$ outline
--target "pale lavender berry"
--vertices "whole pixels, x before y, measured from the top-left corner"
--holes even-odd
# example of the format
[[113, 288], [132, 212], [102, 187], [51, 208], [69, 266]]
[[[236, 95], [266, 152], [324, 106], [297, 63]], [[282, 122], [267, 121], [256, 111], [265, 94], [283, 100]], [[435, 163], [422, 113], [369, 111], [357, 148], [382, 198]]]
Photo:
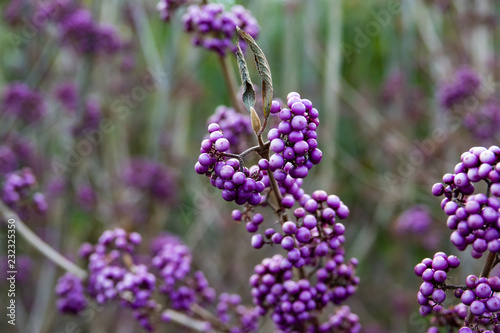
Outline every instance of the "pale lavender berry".
[[293, 103], [291, 107], [292, 112], [297, 115], [302, 115], [305, 113], [306, 109], [306, 107], [302, 101], [298, 101], [298, 102]]
[[475, 290], [476, 296], [480, 298], [488, 298], [490, 295], [492, 290], [490, 286], [486, 283], [482, 283], [478, 284]]
[[278, 102], [279, 101], [273, 100], [271, 104], [271, 106], [270, 113], [275, 114], [279, 112], [280, 110], [280, 103]]
[[309, 199], [305, 204], [304, 207], [307, 212], [313, 213], [318, 209], [318, 205], [317, 201], [313, 199]]
[[420, 287], [420, 292], [425, 296], [429, 296], [433, 293], [434, 289], [434, 287], [432, 283], [426, 281], [422, 283]]
[[299, 115], [292, 118], [291, 123], [292, 128], [299, 131], [304, 130], [307, 126], [307, 119], [303, 116]]
[[221, 130], [220, 129], [219, 125], [216, 123], [212, 123], [208, 125], [208, 132], [211, 133], [217, 131]]
[[289, 251], [294, 248], [295, 243], [293, 238], [289, 236], [285, 236], [281, 241], [281, 245], [285, 250]]
[[475, 293], [471, 290], [466, 290], [462, 293], [461, 298], [462, 304], [469, 305], [476, 299], [476, 297]]
[[328, 243], [322, 242], [320, 244], [319, 243], [315, 249], [315, 253], [316, 255], [321, 257], [325, 256], [328, 252], [329, 248], [327, 244]]
[[307, 243], [309, 242], [311, 238], [311, 234], [310, 230], [306, 227], [299, 227], [296, 233], [296, 238], [298, 242], [303, 243]]
[[258, 249], [262, 248], [264, 243], [262, 235], [258, 234], [254, 234], [256, 235], [253, 235], [251, 240], [251, 244], [253, 248]]
[[444, 302], [446, 298], [446, 294], [443, 290], [439, 289], [437, 289], [432, 293], [432, 297], [435, 303], [440, 303]]
[[241, 221], [242, 215], [242, 213], [238, 210], [233, 210], [231, 215], [232, 215], [233, 220], [237, 221]]
[[484, 303], [478, 300], [474, 300], [470, 305], [470, 312], [475, 315], [478, 316], [479, 316], [483, 315], [486, 309], [486, 308]]
[[346, 205], [342, 204], [341, 204], [337, 210], [337, 215], [340, 219], [344, 219], [347, 218], [350, 212], [349, 213], [349, 209]]
[[307, 229], [312, 229], [316, 227], [317, 225], [317, 220], [315, 216], [312, 215], [308, 215], [304, 217], [303, 224]]
[[453, 255], [451, 255], [447, 258], [448, 264], [451, 268], [456, 268], [460, 265], [460, 261], [459, 258]]
[[448, 267], [448, 263], [446, 259], [441, 256], [438, 256], [434, 258], [432, 264], [432, 268], [436, 270], [444, 270]]
[[459, 173], [454, 176], [454, 184], [458, 186], [459, 187], [466, 187], [470, 182], [468, 177], [467, 174], [463, 173]]
[[500, 183], [496, 183], [491, 185], [490, 190], [491, 194], [497, 197], [500, 197]]
[[295, 234], [296, 230], [297, 232], [297, 227], [295, 223], [291, 221], [287, 221], [282, 225], [282, 229], [285, 234], [290, 235]]
[[[230, 145], [228, 140], [225, 138], [218, 138], [215, 143], [215, 147], [218, 151], [222, 152], [226, 152], [229, 148]], [[213, 132], [216, 133], [218, 132]]]
[[493, 313], [499, 311], [500, 309], [500, 301], [497, 296], [493, 296], [489, 298], [488, 299], [485, 303], [486, 308], [488, 311]]
[[492, 164], [495, 163], [496, 159], [495, 153], [489, 150], [485, 150], [480, 154], [479, 159], [482, 163]]

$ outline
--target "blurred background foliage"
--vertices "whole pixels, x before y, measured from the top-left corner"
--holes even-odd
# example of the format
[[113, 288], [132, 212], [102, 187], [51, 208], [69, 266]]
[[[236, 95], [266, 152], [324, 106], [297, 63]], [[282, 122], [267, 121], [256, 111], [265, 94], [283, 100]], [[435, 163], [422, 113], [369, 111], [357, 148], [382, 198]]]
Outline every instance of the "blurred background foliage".
[[[439, 203], [430, 193], [431, 185], [452, 169], [462, 152], [473, 146], [494, 144], [496, 137], [480, 141], [455, 122], [450, 122], [437, 101], [438, 84], [451, 80], [454, 72], [464, 64], [472, 65], [489, 84], [498, 80], [498, 19], [500, 4], [494, 1], [430, 1], [250, 0], [237, 2], [251, 10], [261, 27], [258, 43], [265, 53], [272, 69], [275, 97], [285, 99], [288, 92], [294, 91], [311, 100], [320, 112], [319, 146], [324, 152], [323, 163], [303, 182], [307, 193], [320, 188], [336, 194], [350, 207], [351, 214], [347, 222], [347, 254], [360, 260], [358, 273], [362, 281], [356, 296], [348, 302], [359, 315], [366, 332], [424, 332], [426, 320], [419, 318], [416, 297], [419, 281], [413, 274], [413, 265], [438, 250], [454, 254]], [[216, 289], [240, 293], [250, 302], [248, 279], [256, 263], [277, 249], [254, 251], [249, 245], [251, 236], [229, 217], [235, 203], [225, 203], [208, 181], [193, 171], [201, 141], [206, 132], [206, 120], [220, 104], [231, 104], [216, 54], [191, 46], [190, 36], [183, 32], [180, 10], [168, 24], [159, 19], [154, 0], [118, 1], [85, 1], [98, 21], [114, 24], [126, 45], [117, 55], [105, 57], [83, 57], [60, 45], [52, 25], [31, 31], [26, 22], [13, 26], [3, 21], [0, 25], [0, 88], [13, 81], [25, 82], [47, 96], [48, 115], [41, 124], [18, 128], [21, 134], [30, 141], [40, 159], [37, 175], [41, 188], [46, 190], [56, 177], [53, 161], [64, 161], [78, 140], [67, 129], [74, 121], [51, 96], [60, 82], [78, 81], [79, 94], [95, 98], [114, 127], [90, 153], [63, 175], [71, 187], [64, 196], [49, 195], [50, 210], [47, 218], [30, 225], [48, 242], [72, 259], [82, 241], [94, 241], [103, 230], [120, 224], [141, 232], [146, 239], [164, 230], [180, 235], [193, 250], [196, 266], [203, 270]], [[32, 250], [19, 237], [18, 252], [34, 259], [30, 266], [31, 275], [21, 282], [18, 290], [25, 308], [19, 311], [19, 332], [60, 332], [71, 320], [56, 314], [52, 292], [55, 279], [62, 273]], [[131, 158], [139, 155], [164, 164], [173, 176], [175, 187], [173, 199], [168, 202], [135, 196], [121, 178], [123, 168]], [[97, 319], [75, 321], [81, 332], [131, 332], [140, 330], [125, 313], [113, 308], [97, 312]], [[426, 205], [432, 218], [432, 225], [424, 234], [398, 233], [394, 226], [399, 215], [414, 204]], [[125, 107], [125, 100], [150, 74], [161, 78], [158, 84], [142, 98]], [[86, 210], [75, 199], [76, 188], [82, 183], [89, 184], [96, 193], [96, 207]], [[137, 220], [130, 215], [135, 208], [117, 213], [116, 206], [140, 206], [144, 216]], [[480, 270], [467, 256], [461, 256], [464, 271]], [[10, 1], [0, 1], [0, 9], [4, 11]], [[255, 83], [259, 81], [252, 64], [250, 68]], [[231, 54], [230, 59], [236, 74], [236, 60]], [[497, 85], [490, 84], [492, 95]]]

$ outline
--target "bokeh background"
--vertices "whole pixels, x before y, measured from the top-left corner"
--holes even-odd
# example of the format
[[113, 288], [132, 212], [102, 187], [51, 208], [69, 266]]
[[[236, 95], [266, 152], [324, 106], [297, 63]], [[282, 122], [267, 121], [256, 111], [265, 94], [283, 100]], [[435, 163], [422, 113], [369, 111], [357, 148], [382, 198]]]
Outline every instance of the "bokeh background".
[[[324, 160], [303, 182], [307, 193], [319, 188], [339, 195], [351, 211], [347, 224], [346, 255], [360, 259], [358, 273], [362, 282], [356, 295], [347, 302], [361, 319], [365, 332], [425, 332], [427, 320], [419, 316], [416, 295], [420, 282], [412, 271], [415, 264], [439, 250], [459, 255], [463, 263], [455, 278], [462, 279], [472, 271], [478, 273], [481, 265], [451, 246], [445, 217], [429, 188], [458, 163], [460, 154], [473, 146], [497, 144], [500, 113], [497, 106], [499, 65], [498, 50], [500, 4], [492, 0], [432, 1], [251, 0], [237, 2], [252, 11], [261, 28], [257, 41], [267, 56], [272, 71], [275, 97], [283, 99], [292, 90], [311, 100], [320, 112], [319, 144]], [[16, 167], [32, 167], [38, 181], [38, 190], [44, 194], [49, 208], [44, 216], [28, 216], [26, 223], [48, 243], [78, 264], [77, 251], [82, 241], [94, 242], [102, 231], [120, 225], [140, 232], [146, 240], [165, 230], [178, 235], [192, 248], [195, 266], [203, 271], [216, 290], [240, 293], [247, 302], [251, 302], [248, 280], [256, 263], [279, 249], [254, 250], [249, 246], [251, 234], [230, 218], [236, 204], [223, 202], [217, 190], [193, 170], [208, 120], [218, 106], [231, 104], [217, 54], [191, 45], [191, 36], [182, 30], [182, 9], [167, 23], [160, 19], [155, 0], [81, 2], [91, 11], [96, 21], [114, 26], [122, 42], [119, 50], [96, 56], [86, 56], [61, 42], [54, 22], [34, 26], [32, 22], [38, 1], [0, 1], [0, 92], [16, 81], [38, 91], [45, 106], [42, 116], [24, 120], [15, 119], [0, 111], [0, 169], [7, 164], [7, 148], [14, 152]], [[0, 319], [2, 332], [141, 332], [127, 311], [111, 306], [78, 318], [57, 314], [53, 290], [57, 279], [63, 273], [18, 236], [18, 315], [15, 329]], [[456, 83], [460, 71], [473, 71], [481, 83], [472, 94], [452, 108], [442, 99], [444, 90]], [[82, 128], [95, 128], [103, 118], [109, 120], [109, 127], [94, 136], [92, 145], [83, 147]], [[64, 105], [64, 90], [76, 93], [76, 106]], [[247, 58], [255, 84], [260, 82], [250, 58]], [[238, 82], [236, 59], [232, 55], [228, 58]], [[6, 232], [2, 226], [0, 251], [5, 251]], [[33, 99], [33, 112], [42, 107], [40, 100]], [[141, 171], [154, 180], [136, 180]], [[263, 332], [273, 331], [268, 323], [264, 323]], [[2, 267], [0, 286], [6, 287]], [[2, 288], [2, 309], [6, 299]]]

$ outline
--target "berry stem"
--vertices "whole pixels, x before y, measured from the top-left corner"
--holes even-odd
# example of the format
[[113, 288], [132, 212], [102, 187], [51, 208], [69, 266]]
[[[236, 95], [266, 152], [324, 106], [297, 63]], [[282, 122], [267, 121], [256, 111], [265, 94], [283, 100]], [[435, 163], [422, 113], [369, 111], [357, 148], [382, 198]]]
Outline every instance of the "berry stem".
[[496, 253], [490, 251], [488, 254], [488, 256], [482, 270], [480, 278], [481, 277], [488, 277], [491, 270], [495, 261], [496, 255]]
[[10, 209], [0, 200], [0, 214], [5, 221], [13, 219], [15, 222], [16, 231], [30, 244], [43, 255], [50, 260], [63, 269], [82, 279], [87, 278], [87, 272], [76, 265], [58, 252], [45, 242], [37, 235], [21, 220], [17, 214]]
[[209, 322], [220, 329], [220, 330], [224, 332], [229, 332], [230, 330], [228, 326], [224, 323], [205, 309], [197, 304], [198, 303], [193, 303], [190, 308], [193, 312], [204, 320], [208, 321]]
[[445, 290], [453, 290], [462, 289], [464, 290], [469, 289], [466, 285], [445, 285]]
[[228, 57], [224, 56], [218, 56], [219, 62], [222, 68], [224, 78], [231, 102], [236, 111], [242, 114], [246, 114], [242, 107], [237, 98], [237, 85], [232, 68], [228, 60]]
[[239, 154], [242, 158], [243, 157], [252, 152], [255, 151], [259, 153], [259, 151], [263, 151], [268, 150], [270, 145], [270, 141], [267, 141], [261, 145], [252, 147], [246, 150]]

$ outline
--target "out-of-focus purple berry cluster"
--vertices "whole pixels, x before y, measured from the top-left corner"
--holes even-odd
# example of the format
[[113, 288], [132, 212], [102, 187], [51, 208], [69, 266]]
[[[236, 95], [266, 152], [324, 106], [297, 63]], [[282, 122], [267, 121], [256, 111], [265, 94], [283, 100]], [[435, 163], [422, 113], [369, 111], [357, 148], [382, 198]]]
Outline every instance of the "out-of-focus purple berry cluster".
[[441, 240], [440, 230], [433, 227], [433, 220], [426, 205], [417, 204], [408, 208], [399, 215], [396, 220], [394, 226], [395, 231], [399, 238], [402, 236], [406, 239], [410, 238], [415, 241], [424, 248], [433, 250], [437, 248]]
[[490, 99], [482, 104], [478, 110], [473, 110], [465, 115], [464, 120], [464, 126], [471, 132], [474, 137], [484, 141], [490, 141], [498, 139], [498, 128], [500, 128], [500, 102], [496, 99]]
[[[210, 286], [202, 271], [192, 271], [190, 249], [178, 238], [168, 234], [161, 235], [151, 240], [151, 257], [142, 264], [135, 264], [138, 246], [142, 243], [142, 237], [136, 232], [127, 233], [124, 229], [118, 228], [103, 232], [95, 246], [84, 242], [79, 251], [79, 255], [88, 260], [88, 278], [84, 281], [68, 273], [59, 279], [56, 288], [59, 312], [77, 314], [86, 308], [86, 295], [101, 304], [117, 301], [124, 307], [132, 310], [135, 319], [146, 331], [152, 331], [157, 324], [156, 318], [168, 323], [171, 319], [168, 310], [172, 308], [198, 320], [207, 320], [199, 311], [200, 307], [204, 311], [214, 311], [216, 323], [206, 322], [207, 326], [222, 325], [227, 331], [246, 333], [254, 332], [257, 328], [259, 317], [255, 309], [241, 305], [241, 298], [234, 294], [221, 294], [218, 299], [215, 290]], [[163, 297], [159, 298], [155, 293], [160, 293]], [[162, 299], [161, 304], [157, 299]]]
[[168, 22], [171, 18], [173, 14], [177, 9], [183, 5], [187, 4], [187, 0], [160, 0], [157, 5], [157, 9], [160, 13], [160, 18]]
[[41, 94], [38, 92], [32, 89], [26, 84], [14, 82], [8, 85], [4, 90], [2, 96], [2, 102], [0, 108], [0, 115], [4, 115], [13, 116], [27, 124], [33, 124], [40, 120], [47, 112], [45, 102]]
[[57, 307], [60, 312], [74, 314], [78, 314], [87, 307], [87, 301], [85, 296], [83, 284], [81, 279], [70, 273], [67, 273], [59, 279], [55, 288], [55, 291], [58, 298], [57, 303]]
[[237, 46], [231, 39], [236, 36], [236, 28], [237, 26], [256, 39], [260, 30], [258, 23], [248, 10], [239, 5], [233, 6], [230, 10], [226, 11], [223, 4], [192, 5], [189, 7], [183, 19], [184, 30], [194, 34], [192, 41], [193, 44], [217, 52], [220, 56], [224, 56], [228, 52], [236, 52]]
[[112, 54], [117, 52], [122, 46], [122, 42], [114, 26], [107, 24], [103, 24], [96, 22], [91, 12], [82, 6], [78, 2], [71, 0], [50, 1], [49, 3], [41, 4], [38, 9], [37, 17], [43, 17], [47, 20], [52, 20], [57, 24], [61, 41], [65, 45], [71, 46], [77, 53], [84, 55]]
[[140, 192], [148, 195], [152, 198], [162, 202], [171, 202], [175, 201], [176, 185], [174, 177], [171, 171], [167, 169], [164, 165], [156, 161], [144, 158], [133, 158], [123, 171], [123, 179], [125, 184]]
[[44, 215], [47, 210], [48, 206], [44, 195], [39, 192], [35, 192], [36, 184], [37, 186], [36, 179], [30, 168], [23, 168], [23, 169], [6, 175], [1, 187], [1, 200], [8, 206], [19, 214], [23, 218], [28, 216], [31, 214]]
[[441, 105], [443, 107], [450, 110], [458, 104], [461, 103], [468, 98], [475, 95], [479, 86], [480, 88], [481, 81], [477, 73], [471, 67], [463, 67], [456, 72], [452, 81], [448, 83], [443, 83], [440, 87], [438, 93], [438, 98]]
[[[466, 66], [459, 69], [454, 75], [453, 81], [440, 86], [438, 93], [438, 98], [441, 105], [446, 110], [455, 112], [463, 118], [463, 125], [474, 137], [485, 142], [491, 143], [497, 139], [497, 129], [500, 125], [500, 105], [498, 100], [491, 95], [485, 95], [486, 91], [481, 91], [481, 86], [482, 82], [480, 76], [470, 67]], [[486, 88], [491, 89], [491, 87]]]

